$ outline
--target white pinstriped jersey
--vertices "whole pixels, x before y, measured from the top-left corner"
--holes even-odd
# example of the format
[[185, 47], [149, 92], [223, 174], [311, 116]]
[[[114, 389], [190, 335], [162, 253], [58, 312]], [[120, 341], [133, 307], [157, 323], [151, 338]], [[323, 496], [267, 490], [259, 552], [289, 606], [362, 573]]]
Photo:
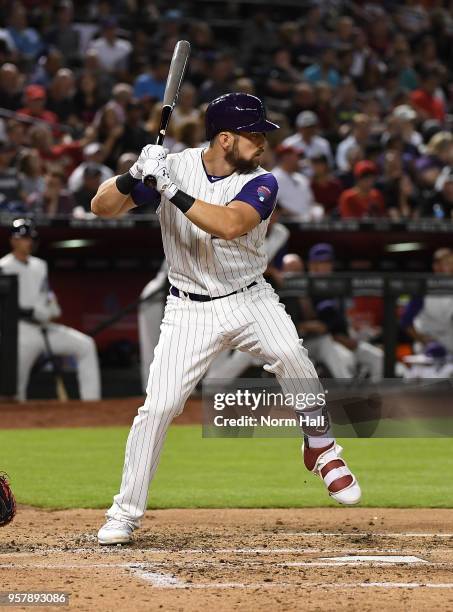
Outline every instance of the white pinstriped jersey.
[[[213, 296], [222, 296], [245, 287], [256, 280], [260, 279], [267, 265], [267, 257], [263, 247], [269, 219], [263, 220], [248, 233], [236, 239], [228, 241], [214, 237], [196, 226], [163, 195], [157, 212], [161, 223], [164, 250], [169, 266], [169, 282], [182, 291]], [[248, 182], [268, 172], [260, 167], [247, 174], [234, 173], [227, 177], [211, 182], [208, 177], [202, 159], [203, 148], [189, 148], [179, 153], [167, 155], [167, 165], [171, 179], [180, 189], [193, 197], [215, 205], [224, 206], [231, 202], [234, 198]]]

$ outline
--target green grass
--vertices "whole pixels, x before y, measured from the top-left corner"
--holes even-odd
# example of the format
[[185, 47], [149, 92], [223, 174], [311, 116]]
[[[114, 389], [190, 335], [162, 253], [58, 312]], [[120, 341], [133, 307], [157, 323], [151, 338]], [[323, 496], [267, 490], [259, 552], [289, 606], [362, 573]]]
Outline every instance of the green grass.
[[[276, 439], [250, 438], [228, 439], [202, 439], [200, 426], [178, 426], [170, 429], [156, 478], [151, 488], [150, 508], [190, 507], [296, 507], [333, 505], [320, 482], [304, 469], [299, 451], [300, 442], [297, 438]], [[119, 486], [127, 428], [104, 428], [9, 430], [0, 431], [0, 467], [9, 473], [19, 502], [42, 507], [62, 508], [77, 507], [108, 507]], [[361, 482], [364, 495], [362, 505], [387, 507], [453, 507], [453, 440], [445, 438], [431, 439], [350, 439], [344, 441], [345, 455]]]

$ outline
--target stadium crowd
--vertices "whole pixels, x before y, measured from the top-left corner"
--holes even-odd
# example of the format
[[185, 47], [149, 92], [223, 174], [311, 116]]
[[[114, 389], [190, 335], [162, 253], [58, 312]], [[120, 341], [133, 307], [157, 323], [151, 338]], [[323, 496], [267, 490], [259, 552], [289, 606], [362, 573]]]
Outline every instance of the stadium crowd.
[[86, 2], [25, 0], [21, 2], [2, 2], [0, 8], [0, 211], [25, 214], [70, 215], [82, 218], [90, 215], [90, 201], [102, 180], [129, 169], [143, 145], [154, 141], [172, 50], [177, 39], [187, 38], [193, 47], [190, 66], [172, 121], [166, 145], [172, 153], [205, 142], [203, 117], [207, 102], [229, 91], [246, 91], [264, 98], [270, 117], [283, 128], [271, 134], [263, 166], [274, 170], [280, 184], [279, 201], [283, 219], [299, 219], [379, 217], [410, 219], [422, 217], [453, 219], [453, 137], [452, 133], [453, 3], [439, 0], [412, 0], [385, 2], [338, 1], [301, 3], [298, 20], [277, 21], [268, 9], [255, 5], [253, 13], [232, 36], [219, 28], [220, 19], [199, 21], [196, 2], [186, 2], [183, 10], [156, 0], [130, 0]]

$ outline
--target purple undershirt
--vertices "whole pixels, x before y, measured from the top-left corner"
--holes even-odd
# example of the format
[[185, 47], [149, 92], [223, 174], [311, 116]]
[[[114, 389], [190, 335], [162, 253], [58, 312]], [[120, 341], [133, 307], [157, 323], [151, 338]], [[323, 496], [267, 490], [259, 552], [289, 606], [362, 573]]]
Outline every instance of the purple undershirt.
[[147, 204], [151, 204], [155, 210], [158, 208], [160, 201], [160, 195], [157, 190], [151, 187], [146, 186], [141, 181], [135, 185], [131, 193], [132, 200], [133, 200], [136, 206], [141, 206]]

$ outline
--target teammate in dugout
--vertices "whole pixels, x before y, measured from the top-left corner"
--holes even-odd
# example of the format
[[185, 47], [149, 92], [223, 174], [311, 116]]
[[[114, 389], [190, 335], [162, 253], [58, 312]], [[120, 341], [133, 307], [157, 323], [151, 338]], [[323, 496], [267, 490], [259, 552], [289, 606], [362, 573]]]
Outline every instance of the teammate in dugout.
[[[268, 261], [263, 246], [269, 220], [275, 205], [278, 187], [276, 178], [258, 165], [265, 146], [265, 133], [280, 127], [266, 119], [263, 103], [253, 95], [231, 92], [210, 102], [206, 112], [206, 131], [209, 148], [191, 148], [169, 156], [161, 146], [147, 145], [129, 172], [103, 182], [92, 202], [92, 212], [103, 217], [116, 217], [152, 198], [153, 191], [142, 184], [142, 180], [149, 176], [155, 177], [160, 200], [157, 210], [160, 219], [165, 253], [169, 266], [168, 278], [171, 284], [161, 328], [161, 333], [149, 374], [146, 399], [134, 420], [127, 442], [121, 487], [106, 515], [107, 521], [97, 534], [100, 544], [128, 543], [145, 512], [150, 482], [155, 473], [166, 432], [173, 418], [181, 412], [187, 399], [218, 353], [226, 349], [245, 351], [262, 359], [266, 370], [276, 375], [285, 393], [322, 392], [316, 372], [290, 318], [273, 289], [262, 277]], [[359, 503], [361, 492], [356, 479], [340, 456], [341, 448], [336, 444], [328, 423], [323, 431], [311, 429], [304, 431], [303, 457], [306, 468], [320, 476], [332, 497], [339, 502], [347, 505]], [[320, 406], [309, 414], [314, 417], [323, 414]]]
[[80, 396], [81, 400], [99, 400], [101, 395], [100, 373], [95, 343], [91, 337], [65, 325], [54, 323], [53, 320], [61, 316], [61, 311], [56, 297], [49, 287], [46, 261], [32, 255], [34, 241], [38, 236], [31, 219], [14, 219], [11, 229], [11, 252], [0, 259], [0, 272], [17, 275], [18, 279], [19, 322], [18, 331], [18, 383], [17, 396], [20, 401], [24, 401], [31, 369], [40, 354], [46, 352], [45, 333], [54, 355], [72, 355], [76, 357]]

